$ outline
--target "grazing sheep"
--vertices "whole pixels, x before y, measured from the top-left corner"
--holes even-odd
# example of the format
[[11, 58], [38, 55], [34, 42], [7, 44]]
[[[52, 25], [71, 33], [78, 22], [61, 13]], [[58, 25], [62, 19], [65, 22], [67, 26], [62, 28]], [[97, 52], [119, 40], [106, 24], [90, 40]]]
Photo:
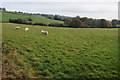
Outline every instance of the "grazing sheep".
[[16, 27], [15, 29], [20, 29], [20, 27]]
[[42, 29], [41, 33], [42, 31], [42, 34], [48, 35], [48, 31], [43, 31]]
[[29, 31], [29, 28], [25, 28], [25, 31]]

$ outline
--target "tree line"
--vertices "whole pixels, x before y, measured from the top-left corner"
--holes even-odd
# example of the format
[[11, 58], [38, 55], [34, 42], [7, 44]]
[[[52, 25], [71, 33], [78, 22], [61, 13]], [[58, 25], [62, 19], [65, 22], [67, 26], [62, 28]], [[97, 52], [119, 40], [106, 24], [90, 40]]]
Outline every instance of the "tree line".
[[119, 24], [120, 26], [120, 20], [114, 19], [111, 21], [109, 21], [105, 19], [96, 19], [84, 17], [81, 18], [80, 16], [72, 17], [62, 16], [58, 15], [46, 14], [36, 14], [39, 15], [46, 17], [46, 18], [55, 20], [64, 21], [64, 27], [68, 27], [79, 28], [105, 28], [116, 27], [114, 28], [118, 27]]
[[26, 24], [30, 25], [34, 25], [47, 26], [59, 27], [63, 27], [78, 28], [116, 28], [119, 26], [116, 26], [120, 24], [120, 21], [115, 19], [111, 21], [111, 22], [104, 19], [90, 19], [86, 17], [80, 18], [76, 17], [78, 18], [69, 18], [65, 19], [64, 24], [60, 23], [52, 23], [48, 24], [42, 23], [38, 22], [40, 23], [33, 23], [31, 18], [21, 19], [22, 18], [16, 19], [9, 19], [9, 22], [12, 23]]
[[[94, 19], [85, 17], [81, 18], [78, 16], [74, 17], [76, 18], [67, 18], [64, 22], [64, 26], [76, 28], [105, 28], [116, 27], [117, 24], [114, 24], [113, 26], [112, 22], [109, 21], [104, 19]], [[113, 21], [114, 21], [114, 20], [113, 19]]]
[[77, 16], [75, 17], [71, 17], [56, 15], [49, 14], [45, 14], [35, 13], [37, 14], [33, 13], [35, 14], [29, 13], [25, 13], [18, 11], [20, 12], [14, 11], [16, 12], [12, 12], [10, 13], [19, 14], [17, 13], [25, 14], [34, 15], [38, 15], [43, 16], [50, 19], [63, 21], [64, 23], [65, 24], [57, 23], [52, 23], [48, 24], [42, 23], [33, 23], [31, 18], [27, 19], [19, 19], [21, 18], [17, 19], [9, 19], [9, 22], [23, 24], [36, 25], [47, 26], [60, 27], [64, 27], [79, 28], [115, 28], [120, 27], [117, 25], [120, 25], [120, 20], [114, 19], [111, 21], [109, 21], [105, 19], [96, 19], [84, 17]]
[[49, 19], [57, 20], [62, 21], [66, 21], [64, 20], [71, 17], [65, 16], [56, 15], [48, 14], [38, 14], [36, 15], [40, 15]]

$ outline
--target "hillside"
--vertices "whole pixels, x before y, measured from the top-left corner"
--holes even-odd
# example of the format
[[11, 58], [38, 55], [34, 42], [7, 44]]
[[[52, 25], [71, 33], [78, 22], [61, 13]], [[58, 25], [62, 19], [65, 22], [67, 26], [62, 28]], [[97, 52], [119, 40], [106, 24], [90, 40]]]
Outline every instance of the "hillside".
[[[3, 23], [3, 55], [4, 53], [3, 60], [3, 78], [34, 78], [76, 78], [76, 77], [81, 79], [90, 78], [99, 78], [105, 79], [114, 78], [118, 78], [118, 74], [120, 74], [120, 72], [118, 72], [118, 68], [120, 68], [118, 61], [118, 28], [114, 29], [86, 28], [76, 28], [65, 28], [47, 27], [30, 25], [26, 25], [20, 24], [19, 25], [21, 28], [20, 30], [16, 30], [15, 28], [18, 24], [6, 23]], [[49, 35], [45, 35], [41, 34], [41, 30], [45, 30], [49, 31]], [[29, 27], [30, 31], [25, 32], [24, 29], [25, 27]]]
[[[38, 22], [47, 24], [52, 23], [63, 23], [63, 21], [61, 21], [49, 19], [46, 18], [38, 15], [32, 15], [20, 13], [10, 12], [6, 11], [2, 11], [2, 21], [9, 21], [9, 19], [14, 19], [21, 18], [25, 19], [26, 18], [30, 18], [34, 21], [31, 22], [35, 23], [37, 22], [40, 23]], [[1, 10], [0, 12], [1, 14]]]

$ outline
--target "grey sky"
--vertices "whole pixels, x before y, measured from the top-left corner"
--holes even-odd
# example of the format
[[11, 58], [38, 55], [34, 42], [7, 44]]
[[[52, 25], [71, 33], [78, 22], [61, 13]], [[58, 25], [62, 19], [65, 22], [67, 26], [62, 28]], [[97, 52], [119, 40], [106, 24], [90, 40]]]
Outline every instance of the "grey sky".
[[[74, 16], [78, 15], [82, 17], [83, 17], [87, 16], [85, 17], [96, 18], [103, 18], [111, 20], [112, 19], [117, 19], [118, 17], [118, 1], [120, 0], [69, 0], [69, 3], [68, 0], [60, 0], [62, 1], [54, 0], [44, 0], [44, 2], [39, 0], [28, 0], [30, 1], [26, 0], [27, 1], [29, 2], [23, 2], [23, 0], [22, 0], [18, 2], [15, 0], [9, 0], [9, 3], [8, 0], [4, 0], [4, 3], [2, 0], [2, 7], [6, 7], [8, 9], [6, 10], [19, 11], [35, 13], [41, 13], [52, 14], [56, 14], [68, 16]], [[37, 1], [39, 2], [36, 2]]]
[[3, 2], [118, 2], [120, 0], [0, 0]]

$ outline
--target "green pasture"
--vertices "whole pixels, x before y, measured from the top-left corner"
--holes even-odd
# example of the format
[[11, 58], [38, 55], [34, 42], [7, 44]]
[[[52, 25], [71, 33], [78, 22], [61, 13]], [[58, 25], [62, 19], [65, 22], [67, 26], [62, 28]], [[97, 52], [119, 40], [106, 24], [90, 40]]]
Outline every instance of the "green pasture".
[[[17, 24], [7, 23], [3, 23], [2, 26], [2, 32], [3, 52], [3, 77], [9, 77], [16, 78], [14, 77], [21, 78], [79, 78], [83, 79], [90, 78], [104, 78], [102, 79], [109, 78], [119, 78], [118, 74], [120, 74], [120, 72], [118, 71], [120, 67], [118, 61], [118, 29], [116, 28], [104, 29], [106, 28], [67, 28], [49, 27], [41, 26], [27, 25]], [[49, 31], [48, 35], [41, 34], [41, 30]], [[29, 31], [24, 31], [25, 26], [26, 28], [27, 27], [31, 30]], [[19, 29], [21, 30], [17, 30], [14, 28], [18, 26], [22, 27]], [[3, 20], [6, 20], [10, 16], [8, 15], [9, 16]], [[16, 16], [15, 14], [12, 15]], [[5, 15], [8, 13], [4, 14]]]

